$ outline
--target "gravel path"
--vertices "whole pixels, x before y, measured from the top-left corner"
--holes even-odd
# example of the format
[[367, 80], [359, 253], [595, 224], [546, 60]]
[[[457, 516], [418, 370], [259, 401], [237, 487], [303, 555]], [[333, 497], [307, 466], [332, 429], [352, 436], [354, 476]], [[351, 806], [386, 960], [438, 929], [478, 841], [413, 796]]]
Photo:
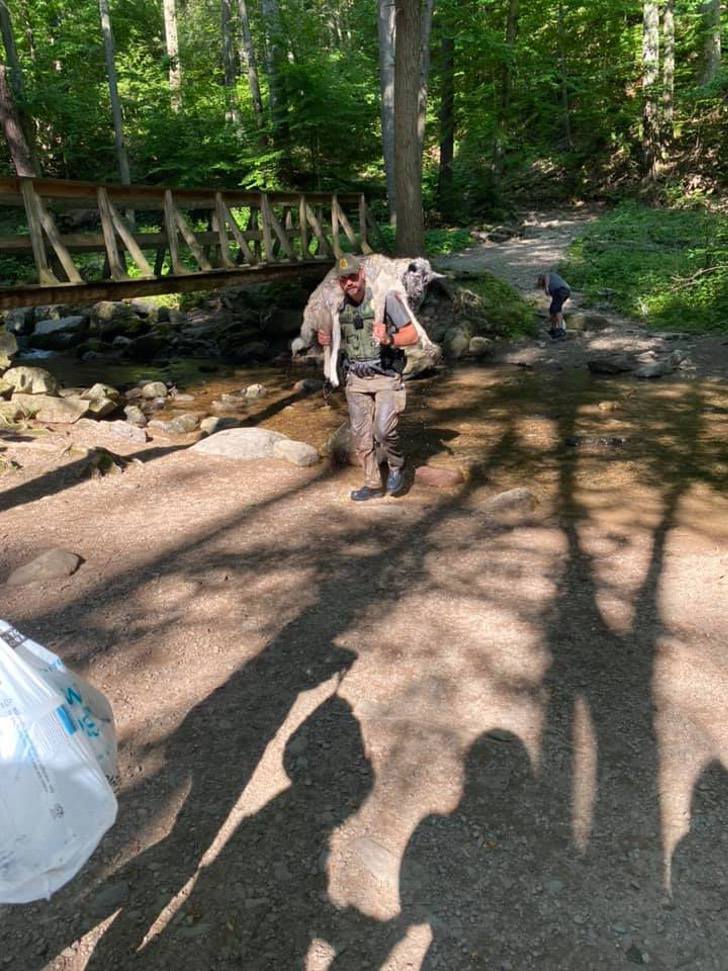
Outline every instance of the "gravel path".
[[437, 261], [438, 269], [454, 271], [471, 271], [488, 270], [526, 293], [535, 292], [535, 279], [538, 274], [552, 268], [562, 260], [570, 243], [580, 234], [597, 215], [596, 211], [585, 208], [564, 213], [530, 212], [523, 215], [523, 234], [501, 243], [482, 242], [457, 255], [441, 258]]

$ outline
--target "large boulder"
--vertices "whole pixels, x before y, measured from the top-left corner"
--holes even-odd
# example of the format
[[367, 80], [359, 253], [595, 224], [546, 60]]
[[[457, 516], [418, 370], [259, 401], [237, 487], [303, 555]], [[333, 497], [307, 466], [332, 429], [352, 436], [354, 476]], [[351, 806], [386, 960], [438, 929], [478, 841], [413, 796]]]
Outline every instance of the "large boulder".
[[468, 352], [471, 356], [478, 357], [482, 357], [488, 355], [492, 349], [493, 341], [487, 337], [479, 336], [473, 336], [469, 343]]
[[152, 381], [144, 384], [141, 388], [141, 396], [146, 399], [153, 399], [167, 396], [168, 392], [166, 385], [160, 381]]
[[129, 423], [129, 421], [117, 420], [108, 423], [104, 427], [112, 434], [129, 442], [136, 444], [143, 444], [147, 442], [149, 437], [145, 429]]
[[447, 356], [457, 359], [463, 356], [468, 352], [470, 341], [468, 334], [460, 328], [452, 328], [446, 333], [444, 345]]
[[130, 305], [121, 302], [101, 301], [93, 306], [91, 313], [92, 326], [101, 335], [108, 336], [138, 329], [141, 322]]
[[410, 378], [431, 371], [437, 362], [437, 357], [417, 344], [406, 348], [406, 363], [404, 371], [405, 378]]
[[175, 417], [169, 420], [154, 419], [149, 422], [148, 427], [151, 431], [160, 433], [164, 435], [181, 435], [190, 433], [194, 431], [199, 427], [200, 421], [200, 416], [191, 413], [187, 413]]
[[674, 366], [673, 361], [669, 358], [647, 363], [637, 369], [634, 373], [636, 378], [647, 379], [656, 379], [671, 374], [674, 370]]
[[307, 443], [288, 439], [275, 441], [273, 448], [273, 457], [282, 459], [300, 467], [307, 467], [318, 463], [319, 457], [317, 450]]
[[6, 582], [8, 586], [20, 586], [36, 582], [41, 582], [65, 578], [73, 574], [83, 562], [83, 558], [78, 555], [56, 547], [42, 554], [31, 561], [17, 568], [11, 573]]
[[10, 369], [3, 374], [4, 381], [11, 385], [14, 391], [27, 395], [55, 395], [58, 391], [58, 381], [46, 370], [41, 368], [26, 366], [19, 366]]
[[82, 400], [78, 397], [68, 397], [64, 398], [48, 395], [36, 394], [14, 393], [10, 402], [23, 410], [25, 415], [50, 424], [59, 423], [73, 423], [90, 411], [90, 402]]
[[85, 317], [80, 315], [75, 315], [54, 319], [45, 319], [36, 324], [30, 340], [32, 346], [49, 350], [62, 350], [69, 347], [79, 339], [85, 329], [87, 321]]
[[18, 345], [15, 335], [5, 330], [0, 330], [0, 371], [10, 367], [12, 357], [17, 353]]
[[241, 420], [234, 417], [210, 416], [203, 419], [200, 423], [200, 430], [205, 434], [209, 436], [226, 429], [239, 427], [241, 424]]
[[319, 459], [318, 453], [308, 444], [291, 440], [284, 435], [267, 429], [255, 428], [235, 428], [216, 432], [192, 446], [192, 450], [201, 454], [240, 460], [249, 460], [275, 458], [284, 460], [298, 466], [314, 465]]
[[34, 307], [23, 307], [13, 309], [6, 312], [4, 318], [5, 330], [10, 333], [17, 335], [21, 335], [28, 334], [32, 330], [34, 318]]
[[106, 385], [102, 383], [97, 383], [85, 391], [80, 396], [82, 400], [89, 402], [89, 406], [88, 413], [97, 418], [103, 418], [111, 414], [119, 408], [121, 401], [121, 395], [119, 391], [111, 386]]
[[566, 312], [564, 315], [566, 325], [569, 329], [584, 333], [601, 331], [609, 328], [612, 325], [608, 318], [598, 314], [576, 311], [578, 312]]
[[191, 450], [202, 455], [213, 456], [242, 460], [272, 458], [275, 444], [286, 439], [285, 435], [267, 429], [254, 427], [226, 429], [213, 434], [192, 446]]

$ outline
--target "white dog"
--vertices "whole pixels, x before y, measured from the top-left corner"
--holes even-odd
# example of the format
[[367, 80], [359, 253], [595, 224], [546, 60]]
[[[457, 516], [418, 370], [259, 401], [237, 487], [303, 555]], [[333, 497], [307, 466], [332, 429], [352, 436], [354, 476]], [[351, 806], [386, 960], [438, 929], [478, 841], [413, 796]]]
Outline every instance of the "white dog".
[[[439, 347], [431, 341], [424, 328], [417, 319], [414, 312], [422, 304], [428, 285], [435, 279], [441, 278], [442, 274], [434, 272], [428, 260], [421, 258], [412, 259], [390, 258], [377, 253], [360, 258], [365, 271], [367, 284], [372, 292], [376, 320], [383, 320], [387, 293], [395, 292], [409, 312], [410, 319], [418, 333], [421, 348], [436, 360], [439, 356]], [[333, 268], [311, 295], [305, 309], [300, 335], [291, 343], [293, 356], [316, 344], [318, 330], [331, 331], [332, 337], [331, 345], [324, 348], [324, 374], [334, 387], [339, 385], [339, 379], [337, 370], [341, 339], [338, 309], [342, 300], [342, 292]]]

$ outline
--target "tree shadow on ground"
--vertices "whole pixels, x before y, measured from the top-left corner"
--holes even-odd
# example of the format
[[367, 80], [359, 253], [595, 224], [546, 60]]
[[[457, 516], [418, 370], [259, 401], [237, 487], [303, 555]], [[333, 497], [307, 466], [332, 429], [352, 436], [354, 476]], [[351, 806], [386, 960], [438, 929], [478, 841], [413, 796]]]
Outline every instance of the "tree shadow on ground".
[[[47, 938], [53, 952], [117, 913], [97, 946], [88, 968], [173, 967], [184, 961], [194, 967], [294, 968], [309, 941], [321, 934], [336, 952], [332, 969], [378, 968], [409, 925], [428, 920], [435, 936], [425, 967], [463, 970], [492, 967], [612, 968], [649, 952], [654, 966], [672, 967], [670, 956], [694, 947], [698, 933], [693, 925], [666, 920], [657, 782], [658, 752], [652, 718], [651, 680], [654, 655], [662, 630], [657, 598], [667, 542], [681, 498], [694, 482], [711, 481], [710, 456], [699, 455], [699, 399], [687, 396], [660, 417], [673, 424], [670, 444], [642, 455], [645, 475], [662, 502], [644, 580], [631, 595], [632, 621], [625, 633], [613, 630], [601, 610], [599, 573], [583, 534], [591, 515], [581, 498], [580, 457], [564, 453], [560, 443], [577, 431], [581, 394], [565, 400], [556, 423], [557, 441], [545, 458], [558, 471], [556, 524], [564, 541], [565, 557], [553, 574], [555, 593], [540, 620], [541, 637], [553, 660], [545, 684], [548, 700], [541, 754], [532, 772], [519, 739], [486, 735], [472, 749], [464, 796], [456, 815], [426, 819], [411, 838], [402, 869], [402, 917], [379, 924], [331, 905], [320, 869], [331, 832], [365, 800], [373, 779], [350, 711], [338, 698], [328, 702], [302, 731], [331, 742], [329, 762], [314, 768], [294, 736], [286, 749], [286, 766], [294, 785], [251, 816], [237, 821], [220, 856], [207, 868], [197, 871], [299, 696], [350, 669], [357, 655], [337, 642], [374, 613], [385, 618], [403, 592], [427, 581], [427, 553], [442, 550], [442, 531], [470, 512], [479, 483], [505, 468], [523, 469], [537, 460], [518, 430], [518, 414], [504, 416], [481, 455], [476, 481], [417, 517], [409, 530], [376, 531], [376, 519], [353, 520], [307, 553], [313, 573], [311, 602], [272, 636], [262, 651], [196, 706], [165, 742], [165, 765], [153, 778], [125, 794], [121, 814], [139, 825], [139, 850], [94, 889], [95, 901], [77, 883], [59, 895], [56, 912], [67, 915], [67, 924]], [[280, 553], [273, 540], [228, 563], [241, 572], [282, 567], [302, 552]], [[212, 562], [202, 540], [179, 556], [165, 556], [157, 567], [171, 572], [202, 571]], [[182, 804], [171, 830], [159, 843], [148, 847], [143, 827], [174, 798]], [[180, 889], [197, 880], [177, 916], [145, 946], [149, 930]], [[487, 390], [459, 410], [443, 403], [449, 419], [480, 414], [495, 395]], [[486, 547], [499, 531], [475, 524], [467, 538]], [[541, 403], [542, 387], [520, 395], [524, 410]], [[351, 546], [375, 535], [373, 551], [351, 555]], [[115, 597], [127, 597], [141, 578], [120, 581]], [[223, 531], [239, 525], [256, 507], [226, 524]], [[589, 460], [596, 475], [609, 458]], [[209, 953], [221, 934], [226, 952]], [[308, 826], [293, 826], [298, 813]]]

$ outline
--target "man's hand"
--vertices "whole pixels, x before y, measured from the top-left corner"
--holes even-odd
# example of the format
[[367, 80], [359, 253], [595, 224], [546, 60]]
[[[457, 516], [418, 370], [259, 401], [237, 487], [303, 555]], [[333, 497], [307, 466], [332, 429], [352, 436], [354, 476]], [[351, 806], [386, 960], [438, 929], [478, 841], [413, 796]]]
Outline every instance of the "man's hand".
[[392, 343], [392, 339], [387, 332], [386, 325], [382, 322], [375, 322], [373, 326], [373, 337], [382, 345], [388, 345]]
[[318, 330], [317, 335], [318, 343], [322, 346], [330, 346], [332, 341], [332, 337], [330, 332], [325, 330]]

